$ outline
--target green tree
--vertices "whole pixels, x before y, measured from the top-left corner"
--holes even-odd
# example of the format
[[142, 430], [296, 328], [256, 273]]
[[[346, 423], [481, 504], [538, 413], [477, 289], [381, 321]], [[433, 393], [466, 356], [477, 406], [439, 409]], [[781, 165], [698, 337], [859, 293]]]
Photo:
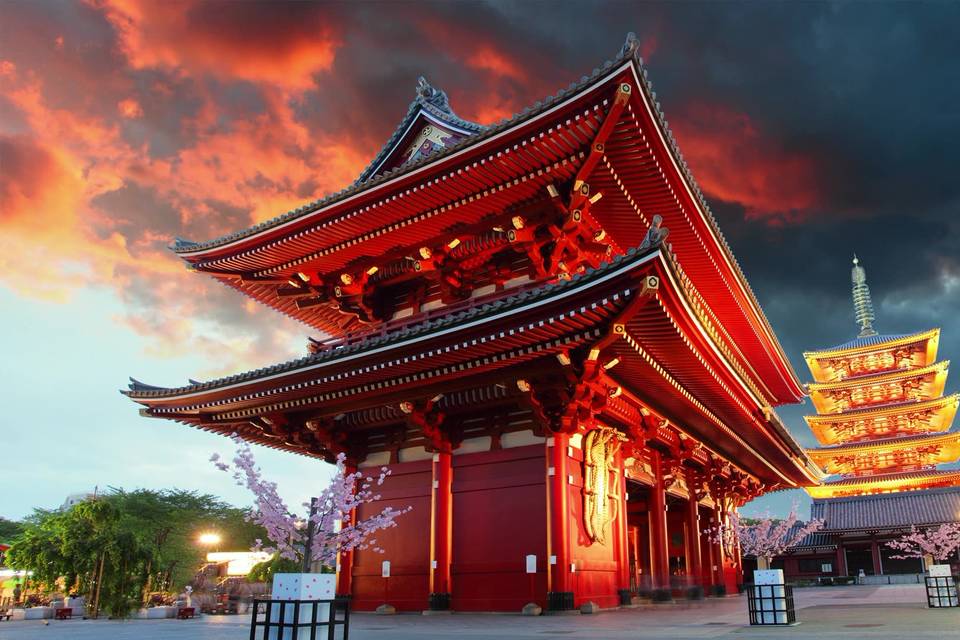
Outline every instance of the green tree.
[[65, 511], [37, 510], [25, 520], [21, 531], [14, 539], [7, 558], [12, 567], [33, 571], [34, 580], [52, 591], [60, 578], [68, 589], [95, 595], [95, 581], [102, 565], [101, 602], [111, 616], [120, 617], [136, 602], [143, 601], [152, 590], [178, 590], [191, 580], [204, 560], [206, 550], [197, 543], [202, 531], [216, 531], [222, 538], [221, 549], [248, 550], [257, 538], [265, 538], [265, 531], [246, 520], [247, 512], [225, 503], [214, 496], [179, 490], [112, 490], [98, 499], [83, 502]]
[[8, 543], [21, 534], [24, 528], [23, 523], [6, 519], [7, 518], [0, 517], [0, 542], [4, 543]]
[[277, 552], [269, 559], [254, 565], [247, 576], [248, 582], [264, 582], [270, 584], [273, 580], [274, 573], [299, 573], [301, 569], [300, 563], [290, 559], [282, 558]]

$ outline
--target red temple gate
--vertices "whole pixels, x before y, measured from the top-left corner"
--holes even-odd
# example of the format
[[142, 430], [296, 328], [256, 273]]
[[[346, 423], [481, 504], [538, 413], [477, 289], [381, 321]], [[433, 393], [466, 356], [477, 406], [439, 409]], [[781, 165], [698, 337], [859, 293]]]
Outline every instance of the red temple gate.
[[[388, 465], [394, 474], [382, 497], [389, 505], [414, 507], [399, 526], [378, 536], [385, 555], [359, 550], [341, 558], [339, 589], [362, 611], [389, 601], [399, 609], [515, 610], [532, 601], [551, 609], [569, 609], [589, 601], [611, 608], [644, 590], [663, 595], [691, 584], [734, 589], [740, 580], [738, 555], [713, 542], [706, 531], [741, 503], [770, 489], [810, 484], [818, 473], [771, 407], [800, 399], [804, 392], [682, 159], [651, 92], [631, 37], [618, 57], [575, 85], [506, 122], [486, 127], [457, 118], [443, 93], [421, 80], [415, 100], [391, 140], [353, 186], [260, 225], [207, 243], [178, 242], [175, 249], [191, 266], [331, 337], [311, 342], [309, 356], [236, 376], [169, 389], [133, 382], [127, 395], [144, 406], [141, 413], [328, 460], [342, 452], [357, 467]], [[391, 561], [390, 579], [381, 577], [382, 560]], [[526, 572], [529, 555], [536, 556], [536, 573]]]

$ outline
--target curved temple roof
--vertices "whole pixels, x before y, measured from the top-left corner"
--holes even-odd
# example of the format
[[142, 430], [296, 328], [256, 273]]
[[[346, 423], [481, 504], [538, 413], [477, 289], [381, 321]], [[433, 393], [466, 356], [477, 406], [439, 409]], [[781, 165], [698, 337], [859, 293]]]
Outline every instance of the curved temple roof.
[[[701, 284], [705, 305], [721, 322], [740, 358], [755, 370], [751, 374], [767, 391], [767, 401], [773, 405], [800, 400], [804, 391], [685, 162], [669, 129], [638, 54], [639, 42], [631, 34], [619, 55], [573, 85], [502, 122], [486, 127], [457, 119], [443, 98], [433, 101], [418, 95], [395, 133], [356, 183], [344, 190], [247, 229], [206, 242], [178, 241], [174, 249], [197, 270], [206, 272], [258, 300], [335, 336], [343, 330], [323, 314], [334, 313], [321, 306], [300, 309], [291, 298], [278, 298], [275, 289], [313, 260], [332, 266], [339, 251], [345, 261], [357, 259], [365, 251], [381, 252], [388, 238], [403, 237], [418, 243], [420, 234], [436, 233], [443, 219], [447, 221], [486, 197], [527, 181], [534, 187], [553, 171], [561, 181], [568, 178], [564, 169], [532, 162], [542, 152], [557, 154], [557, 166], [583, 166], [588, 146], [571, 156], [555, 152], [565, 144], [572, 144], [586, 112], [593, 119], [597, 105], [606, 105], [619, 81], [635, 87], [594, 176], [607, 197], [595, 207], [609, 211], [609, 220], [601, 221], [616, 245], [625, 248], [639, 244], [652, 212], [663, 216], [685, 272]], [[435, 152], [392, 168], [385, 164], [408, 138], [404, 132], [416, 118], [429, 115], [473, 133]], [[477, 184], [459, 200], [440, 200], [442, 216], [422, 204], [446, 191], [452, 192]], [[507, 182], [484, 182], [484, 176], [501, 174]], [[516, 198], [537, 192], [518, 188]], [[653, 170], [655, 184], [643, 176]]]

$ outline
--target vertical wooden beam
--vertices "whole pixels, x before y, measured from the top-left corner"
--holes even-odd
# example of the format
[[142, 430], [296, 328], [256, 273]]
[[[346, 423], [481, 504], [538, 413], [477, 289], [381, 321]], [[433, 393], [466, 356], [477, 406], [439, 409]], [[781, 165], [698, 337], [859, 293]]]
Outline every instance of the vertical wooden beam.
[[846, 557], [845, 548], [841, 540], [838, 540], [836, 552], [836, 570], [837, 576], [847, 576]]
[[[725, 562], [723, 546], [718, 538], [713, 543], [714, 556], [713, 573], [714, 584], [718, 586], [725, 586], [724, 566]], [[713, 515], [713, 525], [717, 530], [724, 525], [723, 513], [719, 499], [714, 497], [715, 505]]]
[[880, 548], [876, 538], [871, 538], [871, 551], [874, 575], [883, 575], [882, 560], [880, 554]]
[[628, 512], [628, 499], [626, 477], [626, 472], [622, 450], [617, 455], [618, 467], [617, 465], [620, 501], [618, 513], [619, 515], [616, 541], [617, 545], [618, 571], [618, 589], [622, 591], [630, 589], [629, 562], [629, 556], [627, 542]]
[[651, 566], [652, 588], [657, 589], [670, 589], [667, 520], [666, 489], [663, 474], [664, 470], [662, 463], [661, 454], [655, 450], [651, 450], [651, 456], [652, 470], [655, 482], [654, 486], [650, 490], [649, 511], [651, 546]]
[[433, 460], [433, 507], [431, 540], [432, 538], [431, 599], [431, 609], [449, 610], [450, 595], [452, 591], [451, 572], [452, 546], [452, 514], [453, 510], [452, 499], [452, 452], [442, 451], [435, 454]]
[[700, 519], [695, 487], [694, 473], [688, 470], [687, 477], [688, 492], [687, 513], [688, 543], [687, 557], [688, 561], [687, 572], [694, 584], [700, 584], [702, 571], [701, 549], [700, 542], [701, 536]]
[[[340, 552], [339, 561], [339, 572], [337, 576], [336, 594], [339, 596], [348, 596], [352, 595], [352, 577], [354, 562], [354, 550]], [[357, 472], [357, 465], [348, 462], [344, 471], [348, 475]], [[348, 525], [356, 520], [356, 509], [349, 514], [349, 521], [343, 524]]]
[[550, 489], [550, 531], [551, 553], [556, 564], [552, 567], [549, 606], [554, 609], [573, 608], [570, 574], [569, 534], [568, 527], [569, 512], [568, 495], [568, 460], [567, 449], [569, 445], [569, 435], [565, 433], [554, 433], [552, 437], [552, 445], [549, 449], [552, 473], [548, 478]]

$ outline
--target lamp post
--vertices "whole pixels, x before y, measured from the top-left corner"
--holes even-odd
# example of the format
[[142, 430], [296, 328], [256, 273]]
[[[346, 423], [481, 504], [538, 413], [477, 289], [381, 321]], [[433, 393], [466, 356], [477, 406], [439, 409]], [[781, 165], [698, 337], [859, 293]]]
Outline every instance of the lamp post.
[[201, 545], [212, 548], [214, 551], [218, 551], [222, 538], [217, 532], [203, 532], [198, 536], [198, 541]]

